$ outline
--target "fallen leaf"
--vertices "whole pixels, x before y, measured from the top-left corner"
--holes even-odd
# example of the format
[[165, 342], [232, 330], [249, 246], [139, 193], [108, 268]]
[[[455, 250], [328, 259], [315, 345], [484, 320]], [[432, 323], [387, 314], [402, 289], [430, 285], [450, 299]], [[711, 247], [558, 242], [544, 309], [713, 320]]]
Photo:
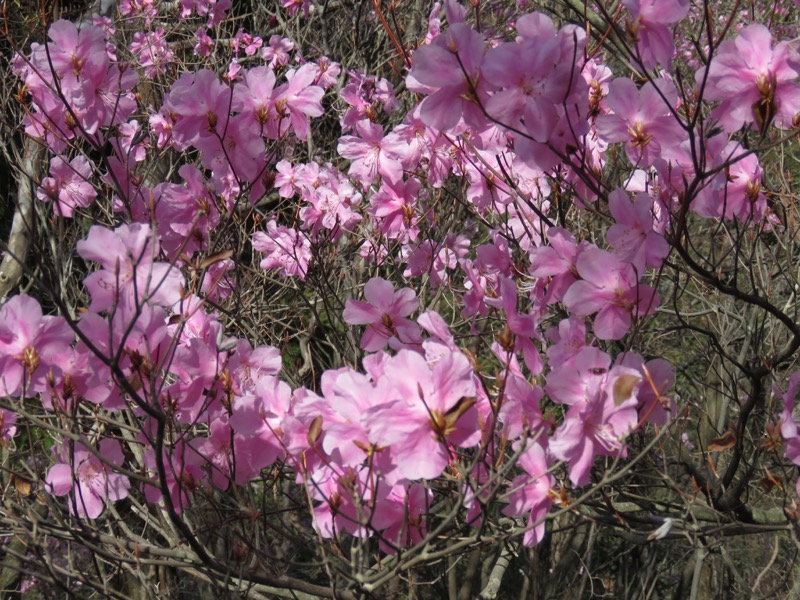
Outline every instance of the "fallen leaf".
[[723, 451], [732, 447], [736, 444], [736, 434], [732, 431], [728, 431], [721, 436], [711, 441], [708, 446], [708, 451], [715, 452]]

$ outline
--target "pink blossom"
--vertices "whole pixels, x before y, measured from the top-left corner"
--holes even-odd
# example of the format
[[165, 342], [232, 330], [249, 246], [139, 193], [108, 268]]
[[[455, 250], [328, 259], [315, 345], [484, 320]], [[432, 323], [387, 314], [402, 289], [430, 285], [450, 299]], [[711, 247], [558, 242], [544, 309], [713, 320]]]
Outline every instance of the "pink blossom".
[[342, 319], [352, 325], [368, 325], [361, 339], [360, 348], [370, 352], [382, 350], [390, 340], [395, 339], [402, 344], [417, 343], [421, 342], [418, 325], [407, 318], [418, 308], [419, 302], [414, 291], [409, 288], [403, 288], [395, 292], [391, 283], [379, 277], [369, 279], [364, 288], [365, 301], [347, 299]]
[[[205, 462], [202, 456], [194, 449], [189, 447], [183, 440], [179, 440], [173, 449], [162, 454], [162, 459], [166, 476], [164, 483], [172, 505], [176, 513], [180, 514], [189, 503], [193, 493], [207, 486], [207, 474], [201, 467]], [[154, 504], [163, 500], [162, 490], [154, 450], [149, 444], [144, 453], [143, 462], [155, 479], [151, 483], [144, 485], [144, 494], [147, 501]]]
[[359, 137], [353, 136], [342, 136], [337, 147], [337, 152], [343, 157], [352, 160], [348, 173], [352, 177], [357, 179], [366, 190], [378, 176], [384, 177], [391, 183], [399, 182], [402, 178], [403, 171], [398, 148], [393, 144], [391, 139], [384, 137], [382, 126], [367, 121], [359, 121], [355, 127]]
[[672, 40], [672, 30], [669, 26], [683, 19], [689, 11], [690, 5], [689, 0], [623, 0], [623, 4], [631, 14], [631, 19], [625, 23], [626, 29], [636, 43], [637, 54], [646, 70], [651, 71], [658, 65], [667, 70], [671, 69], [672, 58], [675, 52], [675, 47]]
[[[372, 519], [373, 511], [367, 507], [371, 505], [380, 506], [385, 502], [383, 497], [375, 498], [374, 485], [370, 485], [366, 469], [340, 468], [329, 467], [315, 471], [306, 483], [313, 500], [322, 502], [314, 508], [314, 526], [323, 538], [334, 538], [344, 532], [357, 537], [369, 537], [369, 531], [367, 527]], [[384, 512], [385, 508], [378, 511]]]
[[44, 389], [44, 378], [50, 368], [58, 365], [60, 356], [67, 351], [69, 345], [74, 339], [74, 335], [61, 316], [43, 316], [39, 302], [28, 296], [23, 294], [11, 297], [0, 309], [0, 396], [18, 396], [24, 392], [25, 396], [31, 396]]
[[289, 70], [286, 75], [289, 83], [281, 86], [277, 89], [275, 103], [277, 115], [281, 120], [281, 134], [286, 133], [290, 124], [299, 140], [305, 140], [309, 131], [308, 117], [320, 117], [323, 113], [321, 101], [325, 91], [314, 83], [320, 68], [312, 63], [308, 63], [295, 70]]
[[631, 352], [627, 352], [617, 358], [617, 364], [635, 369], [640, 372], [642, 379], [638, 395], [640, 420], [663, 426], [672, 418], [677, 417], [677, 404], [674, 398], [666, 395], [675, 382], [675, 374], [668, 362], [662, 359], [656, 359], [645, 362], [640, 355]]
[[174, 54], [164, 38], [164, 30], [160, 28], [154, 31], [142, 32], [135, 32], [133, 40], [130, 46], [130, 50], [137, 58], [146, 76], [151, 79], [166, 73], [166, 66], [175, 60]]
[[589, 246], [586, 242], [578, 244], [572, 234], [567, 230], [553, 227], [548, 230], [547, 236], [550, 244], [531, 249], [529, 253], [531, 258], [530, 273], [533, 277], [539, 278], [550, 277], [544, 301], [549, 304], [561, 301], [569, 288], [577, 279], [576, 263], [579, 255]]
[[335, 86], [338, 82], [338, 78], [341, 72], [341, 66], [326, 56], [322, 56], [317, 60], [317, 64], [319, 71], [314, 83], [323, 89], [326, 90]]
[[472, 369], [466, 357], [459, 352], [445, 353], [431, 368], [420, 354], [409, 350], [400, 350], [397, 355], [387, 360], [384, 366], [384, 376], [390, 379], [394, 393], [379, 405], [366, 411], [363, 418], [370, 441], [378, 446], [389, 447], [401, 475], [410, 480], [421, 478], [430, 479], [438, 477], [450, 461], [449, 444], [467, 447], [479, 442], [480, 432], [477, 428], [477, 413], [473, 405], [476, 391]]
[[279, 196], [283, 198], [292, 198], [297, 192], [294, 179], [296, 171], [299, 166], [292, 165], [288, 160], [280, 160], [275, 166], [276, 173], [274, 186], [278, 191]]
[[256, 54], [263, 45], [263, 41], [261, 37], [253, 36], [242, 29], [239, 29], [231, 44], [236, 55], [238, 55], [242, 46], [244, 47], [245, 56], [252, 56]]
[[344, 232], [353, 230], [362, 217], [353, 209], [361, 202], [361, 196], [346, 179], [341, 181], [332, 181], [327, 185], [305, 190], [303, 196], [308, 202], [300, 211], [299, 215], [303, 221], [303, 228], [311, 230], [313, 236], [317, 236], [323, 228], [330, 232], [330, 241], [336, 241]]
[[625, 335], [630, 327], [632, 317], [643, 317], [653, 313], [659, 302], [658, 296], [651, 287], [637, 283], [637, 275], [632, 266], [623, 262], [618, 256], [592, 246], [581, 253], [576, 264], [577, 271], [581, 279], [571, 285], [564, 297], [564, 303], [571, 312], [578, 316], [586, 316], [597, 312], [594, 323], [594, 333], [599, 339], [610, 340], [619, 339]]
[[157, 204], [155, 214], [162, 245], [169, 254], [174, 256], [179, 251], [191, 256], [196, 250], [206, 250], [210, 232], [220, 221], [220, 215], [215, 196], [200, 170], [191, 164], [185, 164], [177, 171], [186, 184], [180, 185], [166, 182], [162, 188], [160, 200]]
[[547, 348], [546, 352], [550, 366], [574, 366], [574, 359], [583, 348], [587, 346], [586, 337], [586, 327], [583, 320], [575, 316], [571, 316], [566, 319], [562, 319], [557, 326], [546, 331], [545, 336], [554, 343]]
[[425, 537], [427, 530], [427, 515], [433, 495], [430, 489], [420, 483], [413, 483], [407, 486], [403, 485], [394, 486], [386, 498], [377, 503], [377, 509], [371, 521], [372, 526], [378, 529], [385, 529], [382, 534], [380, 546], [383, 551], [392, 554], [401, 548], [408, 548], [420, 543]]
[[517, 29], [523, 36], [519, 42], [503, 44], [492, 49], [488, 52], [481, 72], [491, 84], [501, 89], [492, 96], [486, 104], [487, 112], [502, 123], [524, 128], [536, 142], [547, 142], [559, 118], [556, 105], [566, 102], [571, 85], [575, 89], [575, 67], [572, 56], [562, 56], [559, 38], [552, 21], [542, 14], [529, 14], [520, 18], [517, 23]]
[[380, 188], [370, 199], [370, 213], [377, 219], [380, 226], [381, 233], [389, 239], [399, 239], [405, 241], [415, 241], [418, 233], [416, 209], [417, 197], [422, 185], [416, 178], [411, 178], [405, 181], [401, 179], [395, 182], [387, 180], [382, 181]]
[[486, 304], [500, 308], [506, 313], [506, 323], [504, 331], [497, 336], [506, 352], [523, 352], [526, 364], [533, 374], [538, 374], [542, 369], [542, 362], [538, 350], [534, 345], [531, 338], [539, 336], [537, 329], [537, 317], [533, 314], [520, 314], [517, 310], [517, 290], [515, 282], [507, 276], [502, 276], [498, 278], [499, 287], [497, 297], [485, 299]]
[[232, 7], [232, 0], [180, 0], [181, 10], [180, 19], [185, 19], [189, 17], [193, 10], [199, 16], [208, 16], [207, 27], [213, 27], [224, 19], [226, 12]]
[[506, 376], [503, 391], [502, 403], [498, 412], [498, 417], [503, 425], [503, 433], [510, 439], [517, 439], [525, 434], [538, 435], [543, 433], [544, 424], [540, 404], [544, 394], [540, 386], [531, 384], [522, 376], [508, 372]]
[[107, 51], [104, 31], [89, 24], [79, 29], [75, 24], [62, 19], [51, 24], [48, 34], [51, 42], [45, 45], [32, 43], [30, 61], [20, 68], [15, 68], [15, 72], [25, 80], [26, 89], [31, 95], [34, 104], [33, 109], [25, 118], [26, 129], [29, 134], [45, 138], [54, 151], [61, 152], [65, 147], [65, 141], [78, 134], [92, 136], [102, 127], [125, 121], [137, 107], [131, 91], [138, 78], [134, 70], [125, 64], [111, 64]]
[[756, 154], [748, 151], [738, 142], [727, 139], [727, 135], [721, 134], [706, 141], [706, 147], [709, 158], [709, 167], [714, 168], [718, 166], [724, 168], [699, 190], [691, 206], [692, 210], [703, 217], [726, 219], [737, 219], [743, 223], [758, 222], [762, 219], [767, 209], [766, 197], [762, 188], [762, 180], [763, 172]]
[[412, 91], [427, 94], [420, 107], [422, 121], [430, 127], [443, 131], [454, 128], [462, 118], [469, 125], [481, 125], [485, 120], [479, 103], [485, 103], [488, 98], [485, 81], [480, 75], [484, 54], [484, 41], [482, 36], [464, 23], [455, 23], [444, 33], [436, 37], [432, 43], [417, 50], [413, 56], [413, 67], [406, 80], [408, 88]]
[[207, 69], [202, 69], [194, 73], [182, 73], [179, 79], [172, 84], [168, 97], [163, 102], [162, 113], [166, 115], [178, 115], [172, 127], [173, 139], [178, 143], [181, 149], [193, 144], [202, 136], [218, 137], [224, 135], [231, 108], [231, 96], [230, 89], [220, 81], [217, 74]]
[[800, 388], [800, 372], [795, 372], [789, 377], [789, 381], [786, 392], [782, 392], [776, 387], [774, 390], [777, 396], [783, 400], [783, 408], [780, 419], [781, 423], [781, 434], [785, 442], [785, 454], [787, 458], [797, 465], [800, 465], [800, 431], [797, 420], [795, 418], [795, 404], [798, 391]]
[[127, 122], [120, 124], [118, 128], [121, 135], [110, 142], [114, 145], [118, 156], [124, 156], [134, 162], [142, 162], [146, 157], [146, 153], [150, 146], [149, 137], [146, 131], [142, 129], [141, 124], [136, 120], [131, 120]]
[[255, 135], [248, 128], [250, 120], [246, 115], [236, 115], [226, 119], [227, 123], [224, 127], [224, 135], [203, 134], [196, 140], [195, 145], [202, 153], [201, 164], [212, 171], [217, 178], [229, 173], [233, 176], [237, 183], [255, 181], [265, 168], [265, 143], [261, 136]]
[[509, 505], [503, 510], [504, 514], [511, 516], [519, 516], [529, 512], [528, 525], [523, 538], [524, 545], [529, 546], [535, 545], [542, 541], [545, 534], [545, 518], [552, 503], [550, 497], [551, 489], [555, 484], [555, 479], [550, 472], [545, 450], [537, 440], [519, 457], [518, 464], [524, 470], [524, 474], [516, 476], [510, 485], [511, 492], [508, 497]]
[[17, 413], [1, 408], [0, 409], [0, 446], [11, 440], [15, 436], [17, 429], [15, 425], [17, 421]]
[[290, 57], [290, 53], [295, 47], [292, 41], [279, 35], [272, 35], [269, 40], [267, 45], [262, 47], [260, 51], [260, 57], [264, 60], [268, 62], [269, 67], [274, 68], [288, 64]]
[[597, 133], [608, 142], [625, 142], [626, 155], [635, 166], [650, 166], [658, 156], [667, 159], [677, 157], [678, 145], [685, 135], [672, 111], [677, 106], [677, 93], [674, 85], [666, 79], [650, 80], [640, 90], [632, 80], [625, 78], [618, 78], [610, 83], [606, 101], [613, 113], [599, 116], [596, 122]]
[[385, 114], [399, 107], [392, 84], [385, 79], [379, 79], [374, 76], [365, 76], [361, 71], [353, 70], [348, 73], [349, 83], [340, 91], [340, 96], [350, 107], [345, 113], [341, 120], [343, 131], [349, 130], [361, 120], [366, 119], [373, 121], [377, 118], [377, 109], [381, 105]]
[[800, 85], [796, 80], [800, 72], [800, 60], [792, 46], [787, 42], [780, 42], [772, 48], [772, 35], [765, 25], [753, 24], [746, 27], [735, 39], [721, 42], [707, 69], [701, 69], [696, 74], [696, 83], [703, 91], [704, 99], [722, 101], [712, 114], [727, 132], [735, 132], [744, 125], [753, 125], [761, 131], [771, 124], [788, 129], [793, 126], [795, 116], [800, 110]]
[[204, 27], [199, 27], [194, 36], [197, 38], [197, 43], [194, 48], [194, 53], [199, 56], [203, 57], [207, 57], [211, 56], [214, 50], [215, 42], [208, 34]]
[[92, 298], [90, 311], [113, 310], [117, 307], [131, 309], [146, 301], [165, 306], [174, 305], [181, 297], [184, 281], [178, 269], [169, 264], [156, 261], [159, 250], [158, 242], [149, 226], [142, 223], [135, 223], [130, 225], [124, 224], [113, 230], [96, 225], [91, 228], [87, 237], [77, 242], [77, 252], [83, 259], [98, 262], [102, 268], [84, 279], [84, 283]]
[[311, 0], [281, 0], [281, 6], [287, 10], [290, 16], [295, 15], [301, 8], [305, 17], [308, 19], [311, 2]]
[[153, 18], [158, 17], [157, 0], [120, 0], [118, 7], [120, 15], [131, 19], [142, 18], [145, 20], [145, 26], [149, 28]]
[[669, 253], [669, 246], [665, 238], [654, 230], [653, 200], [647, 193], [638, 193], [632, 206], [626, 193], [619, 189], [611, 193], [608, 201], [611, 214], [617, 223], [608, 229], [606, 237], [609, 244], [616, 249], [620, 258], [631, 263], [639, 274], [643, 273], [646, 266], [656, 268], [660, 266]]
[[409, 248], [410, 252], [407, 259], [407, 267], [403, 274], [406, 277], [428, 274], [431, 287], [436, 288], [449, 282], [448, 270], [454, 269], [457, 265], [459, 260], [466, 256], [470, 242], [465, 236], [450, 232], [446, 237], [445, 241], [441, 244], [429, 239], [419, 240], [416, 246]]
[[92, 166], [86, 158], [80, 155], [67, 162], [66, 157], [58, 156], [51, 159], [49, 177], [43, 178], [37, 192], [37, 197], [42, 201], [53, 200], [53, 212], [59, 216], [71, 218], [76, 208], [88, 208], [97, 197], [97, 192], [90, 180], [92, 176]]
[[71, 513], [80, 517], [95, 519], [102, 513], [106, 500], [114, 502], [127, 497], [130, 484], [128, 478], [113, 471], [113, 467], [119, 467], [125, 461], [119, 441], [111, 439], [102, 439], [96, 451], [103, 457], [102, 461], [81, 444], [76, 442], [64, 443], [62, 462], [56, 464], [48, 471], [45, 481], [48, 490], [55, 495], [60, 496], [71, 494], [68, 504]]
[[310, 241], [304, 236], [293, 229], [277, 225], [276, 220], [272, 219], [267, 223], [267, 232], [254, 232], [252, 241], [254, 249], [267, 255], [260, 263], [261, 269], [281, 269], [281, 273], [285, 276], [298, 278], [304, 280], [308, 271], [308, 265], [312, 258]]
[[279, 138], [278, 123], [278, 118], [275, 106], [275, 95], [274, 88], [276, 81], [275, 73], [271, 68], [263, 66], [244, 71], [242, 79], [234, 88], [232, 104], [232, 110], [239, 111], [242, 116], [253, 119], [261, 130], [261, 134], [271, 139]]
[[[637, 393], [642, 381], [641, 375], [632, 369], [617, 366], [606, 374], [589, 376], [584, 398], [571, 405], [564, 421], [554, 434], [549, 443], [549, 449], [554, 457], [567, 462], [570, 479], [575, 486], [582, 486], [588, 484], [592, 465], [597, 455], [625, 457], [626, 452], [625, 439], [638, 423], [637, 404]], [[554, 379], [552, 374], [547, 380]]]

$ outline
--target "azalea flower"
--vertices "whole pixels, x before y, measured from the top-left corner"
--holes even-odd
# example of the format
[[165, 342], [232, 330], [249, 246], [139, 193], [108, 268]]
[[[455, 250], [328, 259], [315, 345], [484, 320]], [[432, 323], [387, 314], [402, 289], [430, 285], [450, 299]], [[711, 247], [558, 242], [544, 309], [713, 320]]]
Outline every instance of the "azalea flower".
[[60, 496], [71, 494], [68, 504], [71, 513], [80, 517], [95, 519], [101, 514], [105, 506], [105, 501], [118, 501], [127, 497], [130, 485], [128, 478], [112, 470], [114, 466], [120, 467], [125, 460], [119, 441], [107, 438], [100, 441], [97, 451], [103, 457], [102, 461], [81, 444], [75, 441], [73, 451], [67, 451], [60, 462], [49, 469], [45, 481], [48, 490], [55, 495]]
[[402, 344], [421, 343], [419, 325], [406, 318], [418, 308], [419, 302], [414, 291], [408, 287], [395, 292], [391, 283], [381, 278], [371, 278], [363, 288], [366, 301], [347, 299], [343, 315], [344, 321], [352, 325], [369, 325], [361, 339], [360, 348], [372, 352], [384, 349], [389, 341], [393, 339]]
[[793, 126], [795, 116], [800, 110], [800, 85], [796, 81], [800, 73], [800, 58], [789, 42], [781, 42], [772, 47], [772, 35], [766, 26], [759, 24], [752, 24], [743, 29], [735, 39], [722, 42], [719, 46], [707, 68], [696, 72], [696, 82], [706, 100], [722, 101], [712, 114], [727, 132], [736, 132], [744, 125], [755, 125], [758, 130], [763, 130], [771, 124], [785, 129]]
[[90, 180], [92, 176], [92, 166], [84, 156], [78, 156], [68, 162], [66, 157], [56, 156], [50, 160], [49, 177], [45, 177], [37, 190], [37, 197], [42, 201], [53, 200], [53, 212], [59, 216], [71, 218], [76, 209], [89, 207], [97, 197], [97, 192]]

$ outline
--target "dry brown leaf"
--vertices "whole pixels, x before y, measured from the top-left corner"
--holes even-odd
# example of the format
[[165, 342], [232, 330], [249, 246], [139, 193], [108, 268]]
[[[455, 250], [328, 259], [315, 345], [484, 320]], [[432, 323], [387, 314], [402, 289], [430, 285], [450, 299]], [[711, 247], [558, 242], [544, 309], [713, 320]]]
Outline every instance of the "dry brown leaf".
[[32, 486], [30, 481], [14, 475], [13, 478], [14, 487], [18, 493], [24, 496], [28, 496], [31, 492]]
[[727, 432], [711, 441], [708, 446], [708, 451], [715, 452], [723, 451], [732, 447], [736, 444], [736, 434], [732, 431], [727, 431]]

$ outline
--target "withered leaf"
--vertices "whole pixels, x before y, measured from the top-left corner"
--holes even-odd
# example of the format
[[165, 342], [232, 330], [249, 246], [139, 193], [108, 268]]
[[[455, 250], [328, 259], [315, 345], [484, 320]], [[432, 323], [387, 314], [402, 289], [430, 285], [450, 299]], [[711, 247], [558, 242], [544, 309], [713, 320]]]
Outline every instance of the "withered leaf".
[[715, 452], [723, 451], [732, 447], [736, 444], [736, 434], [732, 431], [726, 431], [723, 435], [716, 438], [709, 443], [708, 447], [708, 451]]

